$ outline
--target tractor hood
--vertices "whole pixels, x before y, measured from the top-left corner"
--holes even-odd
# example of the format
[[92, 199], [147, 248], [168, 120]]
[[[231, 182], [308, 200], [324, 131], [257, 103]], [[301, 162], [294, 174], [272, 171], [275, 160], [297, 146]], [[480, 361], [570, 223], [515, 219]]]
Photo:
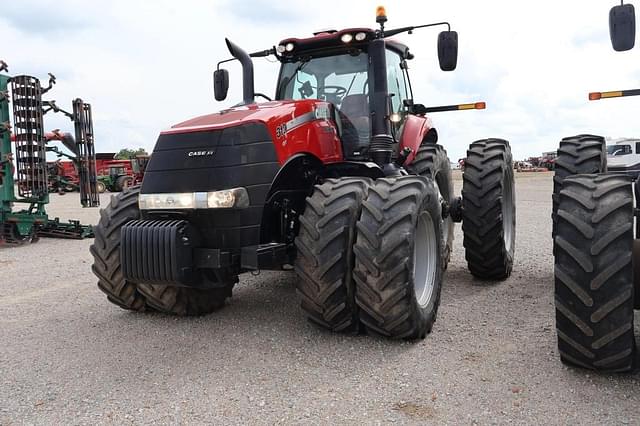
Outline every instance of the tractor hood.
[[[141, 193], [166, 193], [203, 192], [249, 186], [253, 190], [266, 191], [283, 163], [298, 153], [308, 153], [326, 162], [342, 160], [340, 141], [332, 117], [332, 107], [330, 103], [316, 100], [278, 101], [234, 107], [220, 112], [195, 118], [176, 125], [160, 134], [146, 170]], [[251, 200], [264, 198], [265, 194], [251, 196]]]
[[310, 121], [321, 119], [327, 119], [331, 117], [331, 103], [317, 100], [289, 100], [287, 101], [274, 101], [258, 104], [253, 104], [238, 106], [212, 114], [201, 116], [175, 125], [161, 134], [169, 134], [217, 130], [256, 122], [265, 124], [274, 141], [283, 136], [281, 132], [289, 131]]

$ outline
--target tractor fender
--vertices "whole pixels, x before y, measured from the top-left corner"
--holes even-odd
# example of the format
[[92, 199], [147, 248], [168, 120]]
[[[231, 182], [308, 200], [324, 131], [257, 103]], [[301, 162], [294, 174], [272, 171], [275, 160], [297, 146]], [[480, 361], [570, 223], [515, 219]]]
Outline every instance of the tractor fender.
[[438, 135], [432, 121], [429, 117], [414, 115], [408, 115], [403, 127], [399, 143], [399, 153], [405, 148], [409, 148], [412, 151], [405, 162], [405, 166], [412, 163], [419, 148], [423, 142], [432, 143], [436, 143], [438, 139]]
[[281, 227], [283, 211], [288, 209], [300, 214], [304, 209], [306, 197], [312, 193], [314, 184], [323, 171], [323, 163], [319, 158], [309, 153], [298, 153], [287, 160], [277, 173], [273, 180], [265, 201], [261, 225], [261, 243], [278, 242], [285, 242], [286, 238]]

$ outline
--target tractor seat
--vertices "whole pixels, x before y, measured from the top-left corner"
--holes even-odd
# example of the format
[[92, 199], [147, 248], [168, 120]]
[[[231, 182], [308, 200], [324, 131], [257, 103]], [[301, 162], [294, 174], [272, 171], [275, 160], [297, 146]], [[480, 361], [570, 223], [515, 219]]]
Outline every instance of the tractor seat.
[[370, 129], [368, 95], [364, 94], [352, 94], [344, 97], [341, 104], [340, 111], [349, 121], [357, 131], [359, 140], [358, 145], [362, 145], [367, 146], [369, 141]]

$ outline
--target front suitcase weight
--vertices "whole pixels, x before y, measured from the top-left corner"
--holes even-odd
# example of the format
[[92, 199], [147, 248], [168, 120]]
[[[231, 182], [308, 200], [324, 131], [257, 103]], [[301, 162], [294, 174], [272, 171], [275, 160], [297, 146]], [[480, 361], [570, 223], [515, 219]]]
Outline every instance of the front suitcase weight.
[[196, 286], [202, 278], [196, 273], [193, 257], [193, 249], [199, 245], [200, 241], [198, 233], [188, 222], [183, 220], [161, 221], [154, 221], [136, 220], [124, 225], [121, 230], [121, 237], [122, 241], [120, 255], [125, 278], [137, 283], [163, 284], [178, 286]]

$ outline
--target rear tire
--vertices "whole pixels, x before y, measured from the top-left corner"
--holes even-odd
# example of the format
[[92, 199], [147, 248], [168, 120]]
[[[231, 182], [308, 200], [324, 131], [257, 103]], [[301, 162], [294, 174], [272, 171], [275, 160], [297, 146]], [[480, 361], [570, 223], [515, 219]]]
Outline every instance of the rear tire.
[[359, 326], [352, 273], [354, 263], [353, 246], [356, 236], [355, 225], [360, 216], [363, 200], [366, 199], [371, 180], [362, 178], [327, 179], [322, 185], [317, 185], [311, 197], [307, 198], [304, 213], [300, 218], [300, 231], [295, 241], [297, 252], [295, 270], [299, 277], [296, 290], [301, 298], [301, 306], [310, 321], [333, 331], [357, 331]]
[[580, 174], [592, 174], [605, 173], [607, 169], [606, 144], [604, 137], [592, 135], [577, 135], [579, 136], [567, 137], [561, 140], [555, 161], [555, 171], [553, 183], [552, 208], [553, 235], [555, 235], [556, 218], [556, 214], [558, 206], [558, 198], [563, 186], [564, 179], [571, 175]]
[[463, 177], [463, 226], [465, 254], [470, 272], [477, 278], [492, 280], [506, 279], [511, 274], [515, 249], [516, 225], [515, 189], [511, 150], [508, 142], [501, 139], [487, 139], [473, 142], [467, 152]]
[[138, 284], [138, 289], [144, 296], [149, 306], [158, 311], [167, 314], [181, 316], [196, 316], [208, 314], [223, 307], [227, 298], [231, 297], [233, 287], [235, 283], [230, 283], [224, 287], [208, 289], [201, 289], [160, 285], [144, 284]]
[[633, 314], [634, 286], [632, 260], [633, 230], [633, 199], [630, 182], [627, 177], [615, 175], [578, 175], [565, 178], [558, 200], [557, 224], [554, 242], [555, 264], [555, 289], [556, 323], [560, 356], [563, 362], [597, 370], [615, 372], [626, 371], [632, 369], [635, 353], [635, 341], [633, 327]]
[[[451, 166], [446, 150], [440, 145], [428, 143], [424, 143], [420, 147], [411, 166], [416, 173], [422, 176], [426, 176], [431, 178], [437, 183], [440, 194], [446, 203], [450, 205], [454, 199], [454, 189], [452, 181]], [[447, 268], [451, 253], [453, 248], [454, 232], [454, 223], [450, 215], [443, 222], [444, 257], [444, 268]]]
[[419, 176], [406, 176], [397, 178], [378, 179], [370, 189], [357, 225], [357, 237], [354, 249], [355, 257], [354, 279], [356, 283], [356, 302], [360, 308], [360, 319], [369, 331], [398, 339], [422, 339], [430, 332], [435, 321], [439, 304], [443, 271], [443, 256], [441, 206], [438, 192], [432, 179]]
[[109, 301], [127, 310], [142, 311], [145, 307], [144, 297], [137, 291], [136, 284], [125, 280], [122, 271], [120, 261], [120, 230], [125, 223], [141, 218], [138, 203], [139, 188], [133, 188], [112, 197], [108, 206], [100, 211], [100, 221], [94, 229], [95, 237], [94, 242], [89, 249], [94, 258], [92, 270], [98, 278], [98, 288], [106, 294]]
[[130, 176], [120, 176], [116, 181], [116, 182], [115, 186], [117, 191], [123, 191], [133, 185], [133, 178]]

